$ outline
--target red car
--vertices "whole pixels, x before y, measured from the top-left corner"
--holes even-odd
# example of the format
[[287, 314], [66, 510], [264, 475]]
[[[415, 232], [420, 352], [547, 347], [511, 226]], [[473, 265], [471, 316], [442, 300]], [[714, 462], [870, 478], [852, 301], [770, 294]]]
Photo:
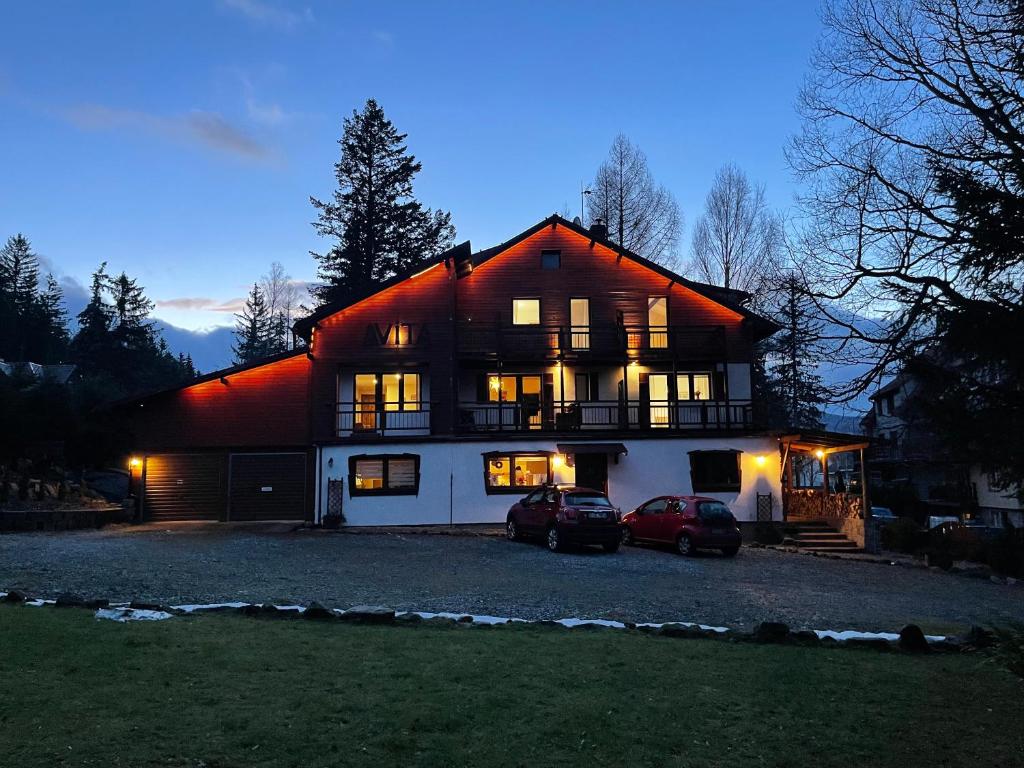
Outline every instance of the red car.
[[511, 541], [519, 541], [525, 536], [542, 537], [550, 551], [561, 551], [570, 544], [588, 544], [601, 545], [606, 552], [612, 553], [618, 550], [620, 542], [619, 513], [603, 492], [583, 487], [550, 485], [536, 489], [511, 507], [507, 516], [507, 538]]
[[727, 557], [736, 556], [741, 544], [741, 535], [735, 518], [727, 506], [719, 500], [695, 496], [663, 496], [650, 500], [623, 516], [621, 530], [622, 542], [626, 544], [638, 542], [668, 543], [675, 546], [681, 555], [690, 555], [700, 548], [719, 549]]

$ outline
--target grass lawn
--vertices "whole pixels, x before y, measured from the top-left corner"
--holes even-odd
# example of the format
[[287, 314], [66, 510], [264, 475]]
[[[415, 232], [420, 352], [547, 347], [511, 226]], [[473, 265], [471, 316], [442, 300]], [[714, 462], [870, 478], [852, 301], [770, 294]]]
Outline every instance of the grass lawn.
[[1024, 683], [974, 655], [903, 656], [866, 650], [759, 646], [716, 641], [671, 639], [619, 631], [556, 630], [539, 627], [487, 628], [423, 626], [368, 626], [218, 615], [126, 624], [95, 620], [89, 611], [0, 605], [0, 766], [19, 766], [358, 766], [737, 765], [850, 766], [1012, 766], [1024, 761]]

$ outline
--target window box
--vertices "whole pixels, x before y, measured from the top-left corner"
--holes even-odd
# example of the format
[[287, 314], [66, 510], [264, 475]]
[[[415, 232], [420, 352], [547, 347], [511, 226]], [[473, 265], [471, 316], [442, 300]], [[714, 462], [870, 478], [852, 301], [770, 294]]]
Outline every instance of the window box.
[[349, 497], [366, 496], [417, 495], [420, 479], [420, 456], [416, 454], [364, 454], [349, 457]]

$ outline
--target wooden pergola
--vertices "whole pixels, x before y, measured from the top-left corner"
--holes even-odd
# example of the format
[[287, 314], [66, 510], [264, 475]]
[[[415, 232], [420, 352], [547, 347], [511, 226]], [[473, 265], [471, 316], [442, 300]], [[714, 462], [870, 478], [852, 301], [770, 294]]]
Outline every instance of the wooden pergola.
[[[813, 455], [821, 464], [822, 483], [820, 489], [800, 489], [802, 506], [819, 505], [821, 516], [852, 517], [856, 506], [860, 507], [858, 517], [866, 519], [870, 518], [865, 451], [871, 443], [864, 435], [854, 435], [816, 430], [806, 430], [798, 433], [782, 434], [779, 439], [782, 458], [783, 517], [787, 520], [793, 510], [796, 489], [793, 484], [793, 466], [792, 459], [795, 454]], [[860, 477], [859, 505], [850, 503], [850, 495], [845, 492], [837, 492], [830, 488], [828, 465], [829, 456], [848, 452], [857, 452], [859, 457]], [[799, 516], [805, 516], [805, 510], [800, 510]]]

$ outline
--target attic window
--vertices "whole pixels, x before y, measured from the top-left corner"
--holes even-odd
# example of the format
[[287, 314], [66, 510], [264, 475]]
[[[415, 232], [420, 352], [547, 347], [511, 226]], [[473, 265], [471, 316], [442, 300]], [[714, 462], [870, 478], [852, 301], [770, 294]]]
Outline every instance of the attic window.
[[560, 268], [560, 260], [561, 254], [560, 250], [541, 250], [541, 268], [545, 270], [554, 270]]

